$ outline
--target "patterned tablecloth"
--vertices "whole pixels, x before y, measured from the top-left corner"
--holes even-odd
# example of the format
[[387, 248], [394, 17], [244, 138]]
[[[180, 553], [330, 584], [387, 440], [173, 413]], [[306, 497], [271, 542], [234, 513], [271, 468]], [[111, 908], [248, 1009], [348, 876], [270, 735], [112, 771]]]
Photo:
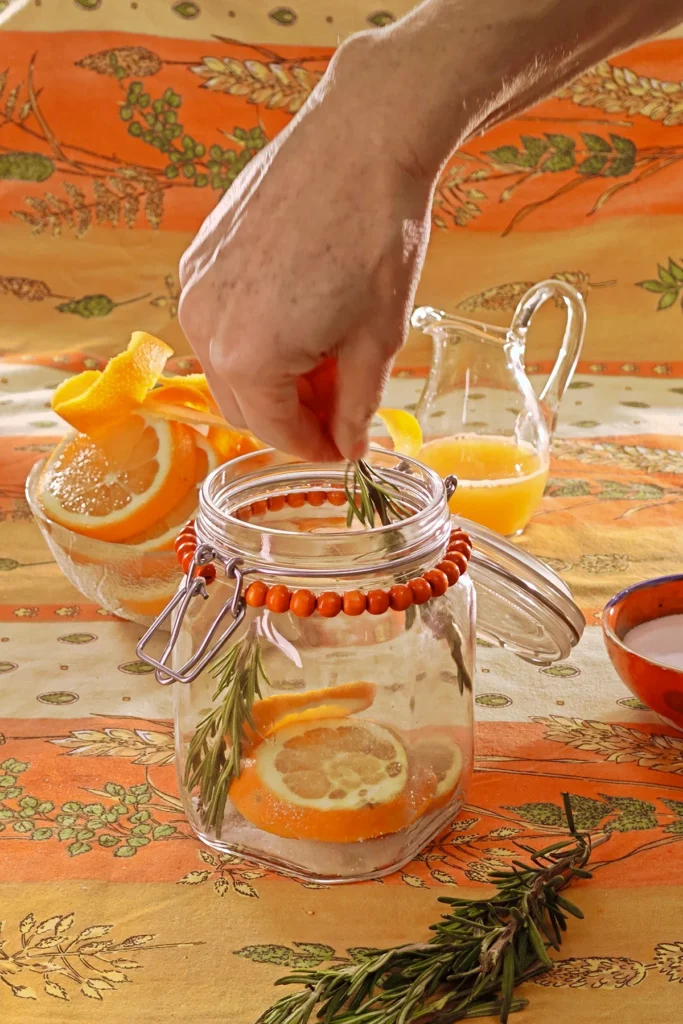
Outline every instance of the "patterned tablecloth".
[[[5, 3], [0, 108], [0, 211], [4, 245], [0, 263], [0, 559], [0, 1017], [8, 1024], [31, 1021], [251, 1024], [274, 996], [271, 982], [289, 966], [322, 963], [356, 946], [381, 946], [419, 939], [438, 915], [437, 895], [474, 890], [513, 856], [518, 841], [540, 842], [561, 831], [561, 792], [572, 792], [579, 826], [609, 838], [596, 854], [596, 877], [577, 894], [587, 920], [575, 924], [553, 972], [527, 987], [529, 1024], [649, 1019], [678, 1024], [683, 1003], [683, 736], [664, 726], [624, 689], [606, 659], [597, 618], [606, 598], [629, 583], [680, 569], [683, 558], [683, 351], [681, 336], [680, 186], [683, 58], [679, 39], [662, 40], [605, 64], [526, 117], [457, 153], [437, 192], [432, 243], [419, 298], [504, 322], [526, 283], [556, 274], [581, 285], [588, 298], [590, 326], [582, 363], [565, 398], [546, 497], [521, 543], [557, 568], [572, 587], [589, 621], [584, 640], [567, 663], [539, 670], [485, 645], [478, 648], [476, 771], [467, 806], [450, 828], [406, 870], [379, 883], [328, 889], [299, 884], [201, 848], [179, 810], [174, 774], [171, 699], [135, 657], [139, 629], [82, 600], [50, 559], [22, 495], [26, 473], [63, 430], [50, 410], [50, 392], [71, 371], [94, 366], [124, 346], [132, 328], [147, 328], [176, 346], [180, 371], [193, 367], [176, 322], [177, 256], [223, 187], [304, 101], [340, 35], [406, 10], [405, 1], [381, 12], [362, 2], [300, 0], [293, 8], [257, 2], [117, 4], [107, 1]], [[390, 388], [389, 404], [412, 405], [426, 351], [413, 341]], [[531, 379], [539, 385], [556, 341], [551, 312], [532, 343]], [[153, 145], [157, 121], [145, 99], [162, 101], [162, 136], [187, 153], [176, 161]]]

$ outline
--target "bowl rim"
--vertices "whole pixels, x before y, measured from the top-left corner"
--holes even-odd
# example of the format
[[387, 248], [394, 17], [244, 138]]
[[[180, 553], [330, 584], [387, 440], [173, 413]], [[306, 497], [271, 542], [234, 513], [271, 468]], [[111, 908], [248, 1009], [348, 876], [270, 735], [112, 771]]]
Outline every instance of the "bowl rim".
[[601, 619], [603, 634], [614, 644], [623, 651], [638, 658], [657, 669], [671, 672], [683, 678], [683, 670], [654, 660], [627, 646], [617, 635], [608, 622], [608, 616], [611, 610], [626, 597], [636, 591], [656, 587], [670, 582], [677, 581], [683, 583], [683, 574], [677, 573], [639, 582], [623, 589], [611, 598], [605, 605], [603, 609]]

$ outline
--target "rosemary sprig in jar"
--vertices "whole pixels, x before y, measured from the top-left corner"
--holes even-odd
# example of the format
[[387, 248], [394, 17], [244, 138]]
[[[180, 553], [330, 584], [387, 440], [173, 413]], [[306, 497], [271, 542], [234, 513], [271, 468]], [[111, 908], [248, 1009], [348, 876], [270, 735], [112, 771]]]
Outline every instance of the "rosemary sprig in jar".
[[261, 698], [261, 684], [268, 684], [258, 639], [248, 634], [213, 663], [209, 671], [218, 682], [211, 701], [222, 701], [200, 721], [190, 741], [183, 781], [190, 791], [198, 789], [199, 807], [204, 826], [220, 837], [228, 794], [233, 779], [239, 777], [245, 729], [247, 725], [253, 727], [251, 712], [255, 698]]
[[367, 460], [362, 459], [347, 464], [344, 485], [344, 491], [348, 502], [347, 527], [351, 526], [355, 517], [361, 524], [369, 528], [375, 526], [376, 516], [384, 526], [407, 518], [412, 514], [411, 510], [400, 502], [400, 491], [396, 484], [371, 467]]
[[583, 918], [583, 913], [560, 893], [575, 879], [592, 877], [586, 869], [591, 853], [591, 837], [576, 832], [568, 793], [563, 797], [571, 837], [537, 852], [526, 846], [531, 862], [512, 861], [511, 869], [491, 875], [498, 889], [492, 897], [473, 900], [441, 897], [450, 909], [432, 929], [435, 934], [429, 942], [370, 952], [361, 962], [338, 964], [315, 970], [301, 970], [279, 980], [278, 985], [299, 984], [304, 990], [282, 997], [263, 1013], [256, 1024], [306, 1024], [314, 1020], [329, 1024], [450, 1024], [463, 1019], [496, 1014], [504, 1024], [510, 1013], [525, 1008], [527, 1000], [514, 997], [515, 987], [553, 967], [547, 949], [559, 949], [569, 916]]

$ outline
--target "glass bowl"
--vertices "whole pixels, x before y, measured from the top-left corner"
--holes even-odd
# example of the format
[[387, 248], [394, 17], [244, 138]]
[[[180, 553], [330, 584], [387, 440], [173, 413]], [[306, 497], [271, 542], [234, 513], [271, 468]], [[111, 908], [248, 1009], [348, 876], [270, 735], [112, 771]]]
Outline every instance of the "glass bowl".
[[70, 582], [89, 600], [98, 604], [109, 613], [147, 626], [151, 624], [173, 596], [182, 577], [174, 550], [141, 551], [137, 546], [98, 540], [75, 533], [48, 518], [37, 499], [38, 482], [46, 460], [40, 460], [33, 467], [26, 484], [26, 496], [32, 513], [59, 567]]

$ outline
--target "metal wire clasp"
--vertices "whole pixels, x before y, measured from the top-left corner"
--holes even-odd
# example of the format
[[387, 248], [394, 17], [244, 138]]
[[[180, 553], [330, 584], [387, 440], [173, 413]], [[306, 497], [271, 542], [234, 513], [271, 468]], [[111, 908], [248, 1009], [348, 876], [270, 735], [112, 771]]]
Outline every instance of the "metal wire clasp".
[[[242, 595], [244, 571], [239, 558], [223, 559], [209, 544], [201, 544], [197, 548], [183, 586], [144, 634], [136, 648], [137, 657], [154, 668], [157, 681], [162, 685], [178, 682], [185, 684], [192, 682], [218, 653], [243, 620], [246, 612], [246, 603]], [[205, 601], [208, 597], [207, 586], [203, 577], [194, 575], [196, 568], [206, 565], [216, 560], [223, 565], [226, 578], [235, 580], [234, 592], [221, 608], [198, 648], [189, 660], [176, 671], [170, 667], [169, 660], [178, 638], [187, 609], [195, 596], [201, 596]], [[144, 650], [151, 639], [177, 608], [169, 639], [158, 661]], [[212, 646], [211, 642], [222, 621], [228, 614], [232, 617], [227, 626]]]
[[444, 484], [446, 492], [446, 497], [449, 502], [457, 490], [458, 483], [458, 479], [456, 475], [452, 474], [444, 477]]

